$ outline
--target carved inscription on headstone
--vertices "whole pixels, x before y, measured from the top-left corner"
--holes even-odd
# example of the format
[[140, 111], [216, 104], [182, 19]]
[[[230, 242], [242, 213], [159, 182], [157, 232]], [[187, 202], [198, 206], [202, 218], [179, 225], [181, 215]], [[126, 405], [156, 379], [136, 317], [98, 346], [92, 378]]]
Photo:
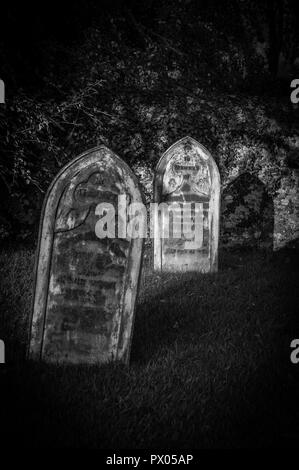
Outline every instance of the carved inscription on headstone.
[[211, 272], [217, 270], [217, 263], [219, 228], [219, 209], [220, 179], [217, 165], [208, 151], [201, 144], [188, 136], [170, 147], [161, 158], [157, 166], [154, 184], [154, 194], [155, 202], [162, 206], [166, 206], [167, 210], [157, 210], [154, 225], [154, 266], [156, 270], [169, 271], [192, 271]]
[[[88, 363], [106, 362], [110, 360], [119, 360], [128, 361], [134, 313], [134, 307], [137, 293], [143, 242], [142, 238], [131, 239], [127, 237], [101, 238], [97, 236], [96, 226], [102, 214], [98, 211], [99, 203], [112, 204], [115, 209], [116, 223], [122, 215], [118, 213], [118, 197], [123, 194], [128, 201], [142, 203], [142, 198], [133, 173], [125, 163], [103, 145], [80, 156], [65, 167], [54, 181], [46, 197], [42, 216], [37, 257], [36, 276], [29, 357], [36, 359], [40, 358], [49, 362]], [[122, 225], [128, 221], [122, 220]]]

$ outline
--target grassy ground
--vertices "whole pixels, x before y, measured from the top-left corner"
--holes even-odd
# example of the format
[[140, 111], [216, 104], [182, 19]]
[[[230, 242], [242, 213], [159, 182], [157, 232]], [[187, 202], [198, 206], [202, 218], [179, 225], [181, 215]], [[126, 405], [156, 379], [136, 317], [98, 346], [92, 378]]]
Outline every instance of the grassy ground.
[[93, 367], [56, 367], [24, 362], [24, 355], [28, 334], [28, 322], [30, 309], [34, 255], [32, 250], [20, 249], [0, 252], [1, 289], [0, 294], [0, 337], [6, 341], [7, 364], [0, 369], [2, 399], [1, 408], [1, 442], [13, 442], [14, 446], [84, 446], [104, 448], [188, 448], [294, 446], [299, 444], [299, 367], [290, 363], [290, 340], [299, 337], [298, 319], [295, 311], [298, 282], [298, 259], [295, 250], [271, 254], [244, 252], [223, 252], [220, 256], [219, 273], [211, 275], [190, 274], [180, 275], [153, 274], [150, 252], [146, 252], [134, 332], [130, 367], [116, 364]]

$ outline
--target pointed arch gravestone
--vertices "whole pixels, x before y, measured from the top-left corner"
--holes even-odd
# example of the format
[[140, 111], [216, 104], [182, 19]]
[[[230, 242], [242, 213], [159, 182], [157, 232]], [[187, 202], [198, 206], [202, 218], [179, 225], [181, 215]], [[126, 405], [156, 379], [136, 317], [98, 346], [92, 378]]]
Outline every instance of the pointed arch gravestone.
[[218, 267], [219, 214], [220, 202], [220, 178], [217, 166], [210, 153], [199, 143], [191, 137], [185, 137], [174, 144], [165, 152], [159, 161], [156, 170], [154, 184], [154, 201], [159, 204], [159, 210], [155, 210], [154, 219], [154, 269], [161, 271], [189, 271], [212, 272], [217, 271]]
[[84, 363], [102, 363], [113, 359], [128, 362], [142, 254], [143, 239], [116, 234], [111, 238], [99, 238], [96, 233], [96, 225], [104, 213], [98, 210], [100, 203], [111, 204], [115, 209], [116, 217], [122, 224], [127, 222], [128, 213], [121, 213], [118, 205], [119, 195], [124, 195], [128, 203], [142, 203], [142, 197], [135, 176], [128, 166], [110, 150], [103, 145], [79, 156], [63, 168], [53, 182], [46, 196], [42, 212], [37, 255], [36, 274], [29, 354], [30, 359], [41, 359], [47, 362]]

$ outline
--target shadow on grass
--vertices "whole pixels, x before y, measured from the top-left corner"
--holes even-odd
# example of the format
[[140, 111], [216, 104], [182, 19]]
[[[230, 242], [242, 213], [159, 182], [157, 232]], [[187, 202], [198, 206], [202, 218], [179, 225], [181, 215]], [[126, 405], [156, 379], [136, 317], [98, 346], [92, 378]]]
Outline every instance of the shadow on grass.
[[295, 290], [297, 285], [296, 276], [298, 272], [298, 252], [286, 249], [276, 253], [246, 251], [241, 253], [222, 252], [220, 272], [212, 275], [186, 274], [172, 276], [155, 274], [152, 287], [149, 278], [145, 280], [149, 293], [140, 304], [137, 313], [132, 352], [132, 360], [145, 365], [150, 361], [159, 361], [159, 357], [175, 357], [173, 365], [179, 377], [184, 375], [182, 370], [189, 368], [189, 378], [192, 384], [189, 396], [184, 396], [185, 404], [190, 403], [185, 415], [180, 417], [181, 431], [179, 439], [172, 442], [174, 446], [184, 445], [216, 447], [261, 446], [292, 446], [299, 441], [299, 414], [295, 410], [296, 396], [299, 389], [294, 367], [290, 362], [290, 341], [299, 334], [296, 311]]
[[[186, 341], [200, 341], [212, 335], [232, 334], [237, 331], [243, 332], [255, 322], [262, 322], [264, 317], [269, 321], [274, 320], [271, 306], [275, 299], [268, 298], [272, 285], [269, 286], [270, 276], [277, 255], [261, 251], [256, 253], [251, 250], [234, 252], [225, 250], [221, 253], [219, 272], [211, 274], [189, 273], [175, 274], [152, 272], [149, 261], [146, 263], [137, 310], [132, 348], [132, 361], [144, 363], [151, 359], [155, 353], [172, 345]], [[268, 306], [265, 310], [265, 300]], [[252, 330], [248, 329], [248, 336]]]
[[[221, 252], [219, 273], [210, 275], [190, 274], [180, 275], [160, 275], [151, 271], [151, 259], [147, 258], [144, 268], [134, 330], [131, 365], [109, 364], [102, 366], [77, 366], [59, 367], [16, 361], [1, 370], [2, 395], [2, 442], [13, 442], [13, 446], [36, 447], [159, 448], [181, 449], [185, 448], [293, 446], [297, 444], [299, 415], [297, 410], [298, 384], [295, 367], [289, 360], [291, 339], [299, 336], [295, 299], [298, 274], [298, 261], [293, 250], [285, 250], [270, 256], [260, 252]], [[25, 276], [32, 261], [32, 254], [25, 260], [22, 254], [23, 266], [13, 260], [11, 267], [13, 276], [7, 278], [5, 293], [11, 292], [17, 268], [20, 277]], [[6, 298], [14, 315], [23, 315], [27, 307], [19, 303], [19, 299], [26, 298], [27, 284], [22, 283], [15, 305], [10, 295]], [[23, 343], [24, 320], [11, 327], [11, 333]]]

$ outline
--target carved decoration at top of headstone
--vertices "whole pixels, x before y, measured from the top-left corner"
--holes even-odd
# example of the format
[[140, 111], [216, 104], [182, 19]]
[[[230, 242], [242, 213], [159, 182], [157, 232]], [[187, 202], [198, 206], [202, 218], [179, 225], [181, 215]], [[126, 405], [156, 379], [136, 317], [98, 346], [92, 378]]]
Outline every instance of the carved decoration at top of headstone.
[[[204, 272], [217, 271], [217, 261], [219, 230], [219, 209], [220, 179], [217, 165], [208, 151], [200, 144], [190, 137], [186, 137], [171, 146], [164, 154], [157, 165], [154, 186], [154, 198], [157, 203], [165, 203], [169, 206], [176, 203], [176, 207], [166, 217], [162, 210], [156, 213], [154, 228], [154, 266], [156, 270], [175, 271], [183, 271], [196, 270]], [[174, 230], [170, 232], [170, 236], [163, 239], [163, 232], [168, 222], [174, 222], [173, 227], [182, 228], [180, 236], [174, 235]], [[190, 210], [190, 218], [184, 223], [184, 209], [186, 215]], [[189, 230], [185, 230], [188, 225]]]
[[118, 360], [128, 361], [134, 314], [134, 309], [138, 286], [143, 242], [142, 238], [118, 238], [117, 232], [114, 238], [99, 238], [96, 233], [96, 224], [100, 220], [96, 209], [99, 203], [112, 204], [115, 210], [116, 220], [124, 215], [118, 214], [118, 196], [125, 195], [128, 201], [142, 203], [142, 198], [135, 177], [127, 165], [104, 145], [84, 153], [70, 163], [61, 171], [52, 184], [47, 194], [42, 213], [37, 257], [36, 276], [29, 357], [50, 362], [85, 363], [94, 363]]

